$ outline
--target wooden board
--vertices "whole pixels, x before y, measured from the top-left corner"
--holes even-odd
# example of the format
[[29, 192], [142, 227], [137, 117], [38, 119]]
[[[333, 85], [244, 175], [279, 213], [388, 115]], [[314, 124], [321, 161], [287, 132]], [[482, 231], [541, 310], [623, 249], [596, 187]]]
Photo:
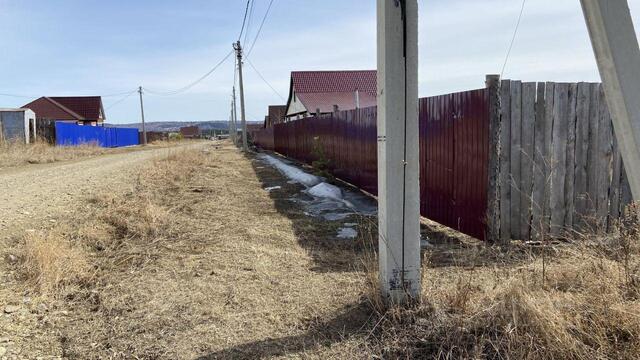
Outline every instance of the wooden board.
[[574, 184], [574, 209], [573, 219], [574, 229], [578, 231], [584, 231], [585, 217], [587, 214], [587, 201], [588, 197], [587, 192], [587, 164], [589, 148], [589, 123], [590, 97], [590, 89], [593, 84], [585, 83], [579, 83], [577, 89], [578, 93], [576, 107], [576, 134]]
[[545, 170], [544, 209], [543, 214], [544, 226], [541, 230], [545, 236], [550, 233], [551, 217], [551, 204], [550, 206], [551, 188], [552, 160], [553, 121], [553, 113], [555, 98], [556, 84], [549, 82], [545, 84], [545, 98], [544, 137], [544, 158], [546, 163]]
[[534, 163], [535, 153], [534, 149], [535, 121], [535, 113], [536, 83], [522, 83], [522, 114], [521, 139], [522, 149], [521, 153], [520, 194], [520, 231], [521, 239], [526, 240], [530, 240], [530, 233], [533, 180]]
[[544, 228], [548, 227], [548, 223], [543, 220], [545, 199], [545, 188], [547, 181], [546, 173], [545, 144], [545, 83], [537, 83], [537, 96], [535, 106], [534, 143], [534, 157], [532, 202], [531, 207], [532, 211], [531, 236], [532, 240], [539, 240]]
[[500, 237], [502, 241], [507, 241], [511, 239], [511, 220], [510, 211], [511, 207], [510, 200], [511, 189], [510, 182], [511, 137], [511, 122], [510, 118], [511, 114], [511, 89], [511, 83], [508, 79], [501, 82], [500, 94], [501, 104], [501, 122], [500, 143], [501, 147], [500, 154], [500, 174], [499, 178], [500, 194]]
[[520, 223], [521, 218], [520, 214], [521, 192], [521, 155], [522, 151], [521, 146], [522, 106], [522, 83], [519, 81], [513, 81], [511, 84], [511, 150], [510, 176], [511, 194], [510, 200], [511, 232], [512, 239], [522, 239]]
[[587, 154], [587, 181], [586, 204], [586, 223], [587, 231], [595, 231], [596, 225], [596, 211], [595, 213], [597, 198], [595, 195], [597, 191], [598, 165], [598, 155], [596, 150], [598, 147], [598, 133], [599, 119], [600, 97], [600, 84], [595, 84], [590, 87], [589, 133], [588, 144], [589, 150]]
[[551, 157], [551, 182], [550, 205], [551, 217], [550, 234], [554, 237], [558, 237], [563, 233], [566, 210], [565, 196], [566, 158], [568, 135], [568, 129], [566, 125], [568, 121], [569, 89], [569, 84], [563, 83], [558, 83], [555, 88], [553, 110], [552, 156]]
[[597, 191], [596, 195], [597, 199], [596, 211], [596, 215], [598, 226], [598, 230], [602, 232], [606, 231], [607, 219], [609, 208], [609, 192], [611, 180], [611, 166], [613, 155], [612, 139], [613, 135], [612, 121], [607, 106], [603, 86], [600, 89], [600, 99], [599, 112], [597, 160], [598, 161], [597, 182]]
[[573, 222], [574, 204], [575, 158], [576, 136], [577, 91], [577, 84], [572, 82], [569, 87], [568, 115], [566, 124], [567, 128], [566, 168], [565, 187], [565, 216], [564, 225], [565, 229], [572, 229]]
[[621, 154], [618, 146], [616, 137], [613, 135], [613, 151], [612, 172], [610, 192], [608, 217], [607, 226], [607, 231], [612, 231], [615, 225], [615, 222], [619, 219], [620, 213], [622, 177], [622, 163]]

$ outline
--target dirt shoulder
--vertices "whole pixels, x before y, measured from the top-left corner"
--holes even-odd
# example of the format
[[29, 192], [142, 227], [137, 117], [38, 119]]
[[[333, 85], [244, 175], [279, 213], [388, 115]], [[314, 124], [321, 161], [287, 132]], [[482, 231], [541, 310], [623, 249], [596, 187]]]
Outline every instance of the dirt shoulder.
[[[69, 164], [63, 171], [76, 181], [72, 186], [60, 185], [60, 178], [52, 178], [44, 186], [63, 192], [74, 190], [73, 203], [34, 185], [28, 188], [43, 199], [56, 198], [46, 211], [34, 205], [33, 215], [49, 215], [58, 223], [52, 231], [35, 230], [39, 254], [52, 243], [69, 251], [59, 267], [70, 270], [51, 280], [55, 285], [46, 288], [39, 275], [25, 279], [19, 263], [32, 261], [38, 269], [37, 255], [20, 253], [24, 239], [14, 238], [18, 257], [16, 265], [9, 265], [12, 281], [11, 294], [0, 292], [0, 298], [17, 309], [14, 313], [0, 315], [0, 330], [9, 333], [8, 353], [71, 358], [138, 358], [188, 359], [309, 357], [326, 358], [327, 354], [355, 357], [358, 342], [345, 341], [358, 331], [370, 315], [362, 299], [365, 279], [354, 243], [335, 239], [337, 224], [309, 218], [287, 198], [301, 189], [270, 168], [228, 145], [215, 147], [210, 144], [195, 151], [163, 153], [144, 167], [153, 154], [127, 154], [128, 158], [96, 159], [88, 162], [94, 170], [87, 174], [87, 165]], [[112, 177], [110, 185], [98, 190], [95, 185], [105, 176]], [[139, 173], [120, 171], [140, 164]], [[72, 222], [58, 216], [67, 212]], [[271, 185], [279, 185], [280, 189], [264, 190]], [[120, 195], [108, 190], [120, 188]]]

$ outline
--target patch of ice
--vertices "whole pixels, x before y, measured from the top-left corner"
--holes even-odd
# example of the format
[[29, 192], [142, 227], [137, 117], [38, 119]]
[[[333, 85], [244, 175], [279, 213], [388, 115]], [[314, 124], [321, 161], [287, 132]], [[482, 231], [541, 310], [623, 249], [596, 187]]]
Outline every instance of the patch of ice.
[[307, 191], [310, 195], [321, 198], [326, 198], [336, 200], [343, 200], [342, 190], [336, 186], [323, 182], [311, 188]]
[[338, 231], [337, 238], [344, 239], [352, 239], [356, 238], [358, 234], [356, 230], [352, 228], [344, 227], [346, 228], [342, 228]]
[[275, 168], [288, 178], [294, 181], [302, 184], [307, 187], [312, 187], [320, 183], [322, 180], [321, 178], [307, 173], [296, 167], [285, 163], [281, 160], [269, 155], [261, 154], [259, 158]]

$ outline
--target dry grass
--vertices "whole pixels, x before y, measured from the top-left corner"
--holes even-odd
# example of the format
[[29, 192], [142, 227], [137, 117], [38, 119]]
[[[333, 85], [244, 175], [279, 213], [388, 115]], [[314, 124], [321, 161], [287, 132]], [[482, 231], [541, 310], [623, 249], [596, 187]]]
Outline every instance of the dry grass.
[[[548, 250], [554, 253], [547, 256], [544, 272], [540, 251], [522, 250], [528, 254], [525, 259], [516, 253], [503, 257], [487, 254], [487, 249], [469, 251], [483, 253], [476, 257], [465, 256], [464, 250], [459, 250], [462, 260], [459, 264], [439, 263], [439, 248], [425, 255], [421, 304], [409, 309], [378, 310], [381, 322], [376, 331], [376, 341], [372, 348], [373, 352], [385, 358], [464, 359], [486, 358], [493, 359], [636, 359], [640, 351], [640, 328], [639, 275], [640, 263], [637, 252], [626, 254], [627, 263], [622, 262], [618, 251], [612, 256], [612, 245], [583, 239], [581, 244], [563, 245]], [[496, 249], [497, 254], [506, 254], [504, 250]]]
[[[521, 245], [503, 249], [443, 240], [424, 254], [422, 303], [407, 309], [385, 309], [378, 295], [375, 251], [376, 219], [360, 219], [358, 245], [335, 242], [335, 225], [305, 216], [287, 197], [300, 189], [285, 182], [276, 171], [243, 156], [229, 146], [209, 147], [204, 150], [175, 151], [144, 169], [130, 187], [121, 192], [111, 191], [91, 196], [74, 223], [42, 237], [26, 238], [23, 270], [31, 291], [48, 294], [62, 305], [73, 309], [69, 320], [58, 323], [55, 329], [62, 340], [63, 355], [69, 358], [202, 358], [342, 358], [507, 359], [635, 359], [640, 351], [640, 313], [638, 224], [628, 217], [614, 236], [545, 248], [532, 248]], [[268, 193], [261, 188], [277, 184], [284, 188]]]
[[60, 161], [71, 160], [83, 157], [100, 155], [109, 151], [109, 149], [101, 148], [95, 145], [85, 145], [74, 147], [56, 147], [42, 141], [39, 141], [33, 144], [9, 143], [0, 143], [0, 168], [5, 167], [9, 167], [20, 166], [28, 164], [37, 164], [50, 163]]
[[73, 244], [66, 238], [64, 230], [58, 229], [44, 233], [30, 233], [25, 236], [22, 268], [27, 282], [41, 294], [45, 296], [61, 297], [71, 292], [77, 291], [79, 286], [86, 286], [92, 277], [87, 255], [83, 249]]

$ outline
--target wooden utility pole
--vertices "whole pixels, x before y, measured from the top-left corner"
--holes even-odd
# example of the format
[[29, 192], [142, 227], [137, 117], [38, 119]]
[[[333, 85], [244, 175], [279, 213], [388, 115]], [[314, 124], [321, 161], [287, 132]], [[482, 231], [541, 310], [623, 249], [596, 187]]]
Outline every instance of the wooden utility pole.
[[139, 86], [139, 89], [138, 89], [140, 101], [141, 111], [142, 130], [143, 136], [143, 145], [147, 145], [147, 135], [145, 125], [145, 119], [143, 101], [143, 95], [142, 97], [143, 91], [142, 86]]
[[389, 304], [401, 304], [420, 299], [420, 280], [419, 163], [418, 112], [418, 7], [417, 0], [377, 0], [378, 124], [378, 184], [379, 222], [379, 270], [382, 294]]
[[236, 50], [238, 66], [240, 94], [241, 116], [242, 135], [243, 151], [248, 151], [247, 134], [246, 121], [245, 112], [244, 89], [243, 82], [242, 59], [242, 48], [239, 39], [234, 45], [234, 49]]
[[634, 200], [640, 200], [640, 50], [628, 4], [626, 0], [581, 0], [583, 10], [606, 96], [607, 103], [613, 120], [614, 130], [618, 143]]

